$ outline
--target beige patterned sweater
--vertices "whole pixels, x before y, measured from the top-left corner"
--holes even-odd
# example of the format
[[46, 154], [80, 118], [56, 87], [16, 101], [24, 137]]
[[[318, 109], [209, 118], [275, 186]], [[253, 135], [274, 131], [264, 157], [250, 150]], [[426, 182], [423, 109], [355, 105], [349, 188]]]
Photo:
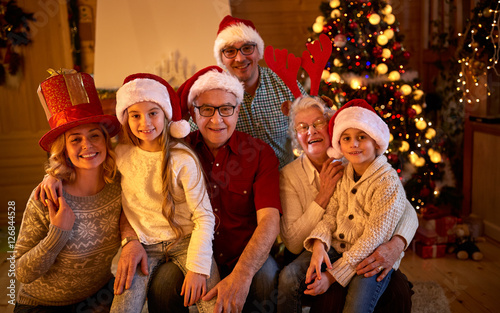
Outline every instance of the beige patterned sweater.
[[[332, 264], [333, 268], [328, 270], [337, 281], [345, 287], [356, 273], [355, 269], [358, 264], [367, 257], [381, 244], [390, 240], [403, 213], [407, 201], [405, 191], [396, 172], [388, 162], [386, 157], [382, 155], [377, 157], [356, 183], [353, 179], [354, 171], [352, 164], [348, 164], [342, 177], [339, 181], [321, 222], [318, 224], [304, 243], [305, 249], [312, 251], [313, 239], [319, 239], [329, 247], [333, 247], [337, 252], [342, 253], [342, 257]], [[401, 253], [399, 260], [393, 266], [394, 270], [398, 268], [404, 253]]]
[[72, 230], [65, 231], [50, 224], [48, 209], [31, 194], [24, 215], [15, 249], [16, 267], [16, 277], [21, 283], [17, 300], [19, 304], [62, 306], [78, 303], [100, 290], [112, 277], [110, 268], [112, 261], [120, 245], [119, 220], [121, 209], [121, 192], [120, 185], [116, 183], [108, 184], [96, 195], [85, 197], [72, 196], [64, 192], [63, 196], [69, 206], [75, 214], [76, 219]]

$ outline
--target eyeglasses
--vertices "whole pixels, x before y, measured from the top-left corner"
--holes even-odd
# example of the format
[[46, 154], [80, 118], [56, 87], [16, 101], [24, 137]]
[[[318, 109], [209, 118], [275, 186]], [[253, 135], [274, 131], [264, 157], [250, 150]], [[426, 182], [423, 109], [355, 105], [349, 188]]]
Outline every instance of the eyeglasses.
[[319, 119], [315, 121], [310, 125], [306, 123], [299, 123], [295, 128], [296, 132], [302, 134], [307, 133], [311, 125], [314, 129], [319, 130], [323, 129], [327, 125], [327, 121], [323, 119]]
[[224, 117], [228, 117], [233, 115], [236, 106], [227, 105], [223, 105], [218, 107], [204, 105], [202, 106], [195, 106], [199, 111], [200, 115], [204, 117], [212, 117], [215, 113], [215, 111], [218, 111], [220, 116]]
[[250, 55], [254, 52], [256, 45], [257, 44], [245, 44], [239, 48], [229, 47], [231, 48], [226, 48], [221, 50], [225, 57], [229, 59], [232, 59], [236, 57], [239, 50], [243, 55]]

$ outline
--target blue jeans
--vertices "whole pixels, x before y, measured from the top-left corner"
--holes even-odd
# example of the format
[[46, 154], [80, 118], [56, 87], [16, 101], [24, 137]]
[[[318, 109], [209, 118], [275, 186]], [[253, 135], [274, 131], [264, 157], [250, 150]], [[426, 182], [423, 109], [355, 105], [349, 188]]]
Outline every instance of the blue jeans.
[[[297, 313], [302, 312], [302, 298], [308, 296], [304, 295], [305, 287], [304, 281], [305, 281], [307, 270], [310, 264], [312, 253], [306, 250], [305, 250], [300, 254], [294, 260], [282, 269], [279, 275], [278, 290], [278, 313]], [[331, 260], [336, 253], [334, 249], [330, 249], [328, 253]]]
[[355, 275], [348, 284], [348, 289], [343, 313], [373, 312], [379, 299], [386, 289], [390, 281], [394, 268], [389, 273], [382, 281], [378, 282], [376, 281], [378, 274], [367, 278], [361, 275]]
[[[149, 275], [144, 275], [140, 269], [137, 269], [130, 289], [126, 290], [120, 295], [115, 295], [110, 312], [141, 312], [145, 302], [147, 293], [151, 285], [151, 279], [156, 275], [156, 271], [161, 264], [166, 262], [166, 249], [170, 243], [170, 241], [151, 245], [144, 245], [147, 254]], [[181, 275], [176, 277], [181, 283], [181, 287], [184, 280], [184, 276], [188, 271], [186, 267], [187, 250], [191, 237], [190, 235], [185, 237], [172, 248], [168, 252], [169, 262], [165, 264], [175, 264]], [[216, 299], [215, 298], [210, 301], [204, 301], [200, 300], [196, 303], [199, 313], [212, 313], [214, 309]], [[212, 261], [210, 277], [207, 280], [207, 289], [209, 290], [217, 284], [219, 280], [219, 276], [214, 259]], [[167, 276], [162, 278], [168, 282], [173, 278]], [[181, 302], [183, 305], [183, 296]]]
[[[154, 276], [149, 289], [148, 298], [148, 308], [150, 313], [161, 312], [188, 312], [187, 308], [182, 306], [183, 301], [179, 294], [176, 290], [180, 290], [182, 283], [179, 269], [167, 263], [160, 266]], [[278, 265], [270, 255], [261, 268], [255, 275], [252, 281], [247, 299], [242, 312], [249, 312], [267, 313], [275, 312], [277, 300], [277, 289]]]

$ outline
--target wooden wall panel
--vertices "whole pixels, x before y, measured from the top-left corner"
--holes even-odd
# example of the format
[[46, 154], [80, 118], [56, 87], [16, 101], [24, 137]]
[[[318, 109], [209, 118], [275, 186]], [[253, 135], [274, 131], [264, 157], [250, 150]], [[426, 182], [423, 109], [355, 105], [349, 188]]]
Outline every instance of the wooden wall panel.
[[20, 53], [23, 57], [23, 69], [21, 74], [14, 77], [9, 77], [7, 85], [0, 86], [0, 145], [1, 149], [0, 160], [0, 225], [5, 223], [7, 219], [7, 201], [15, 201], [17, 212], [16, 219], [20, 221], [27, 200], [32, 190], [44, 175], [43, 165], [46, 159], [46, 153], [38, 146], [38, 140], [49, 128], [46, 118], [36, 93], [39, 83], [48, 77], [47, 68], [73, 68], [72, 62], [67, 10], [65, 1], [49, 0], [32, 1], [26, 0], [18, 0], [17, 3], [25, 12], [34, 13], [35, 22], [30, 23], [32, 43], [20, 49]]

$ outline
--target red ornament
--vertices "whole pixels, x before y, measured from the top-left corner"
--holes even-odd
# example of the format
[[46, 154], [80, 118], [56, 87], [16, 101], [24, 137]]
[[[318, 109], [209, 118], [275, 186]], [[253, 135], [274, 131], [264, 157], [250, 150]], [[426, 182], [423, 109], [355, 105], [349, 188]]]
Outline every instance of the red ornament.
[[408, 108], [407, 113], [408, 117], [410, 118], [414, 118], [417, 114], [416, 115], [416, 110], [412, 108]]
[[411, 55], [410, 52], [406, 51], [403, 53], [404, 58], [408, 60], [409, 59]]
[[422, 188], [420, 192], [420, 196], [423, 197], [428, 197], [430, 194], [430, 189], [425, 186], [425, 187]]
[[401, 44], [399, 42], [395, 42], [393, 45], [393, 50], [396, 51], [400, 50], [401, 48]]
[[351, 22], [349, 25], [350, 28], [352, 29], [356, 29], [358, 26], [359, 25], [355, 22]]
[[390, 153], [387, 157], [390, 163], [397, 163], [399, 160], [399, 158], [397, 154], [393, 153], [391, 155]]
[[377, 95], [373, 93], [369, 93], [368, 95], [367, 93], [366, 99], [369, 104], [373, 105], [378, 102], [378, 97]]
[[382, 56], [383, 48], [379, 46], [375, 46], [372, 51], [374, 57], [378, 58]]

